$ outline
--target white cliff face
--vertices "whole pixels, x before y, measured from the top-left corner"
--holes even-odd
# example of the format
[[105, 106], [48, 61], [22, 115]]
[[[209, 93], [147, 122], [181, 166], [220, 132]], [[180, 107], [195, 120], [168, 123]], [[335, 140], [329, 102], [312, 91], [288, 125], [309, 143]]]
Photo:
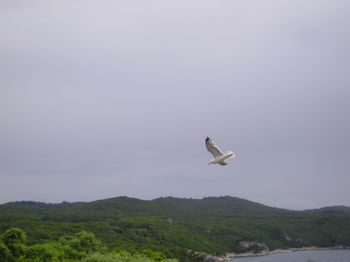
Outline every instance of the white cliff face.
[[255, 241], [241, 241], [240, 240], [239, 245], [246, 248], [249, 248], [256, 245], [258, 243]]
[[264, 249], [265, 250], [269, 250], [267, 246], [265, 245], [267, 244], [256, 242], [258, 241], [241, 241], [240, 240], [239, 245], [243, 247], [248, 248], [256, 246]]
[[294, 241], [302, 243], [305, 241], [303, 239], [299, 237], [300, 238], [294, 238], [287, 233], [288, 232], [283, 231], [282, 236], [286, 241], [290, 241], [288, 242]]
[[287, 232], [283, 231], [282, 235], [286, 241], [292, 241], [293, 239], [292, 238]]

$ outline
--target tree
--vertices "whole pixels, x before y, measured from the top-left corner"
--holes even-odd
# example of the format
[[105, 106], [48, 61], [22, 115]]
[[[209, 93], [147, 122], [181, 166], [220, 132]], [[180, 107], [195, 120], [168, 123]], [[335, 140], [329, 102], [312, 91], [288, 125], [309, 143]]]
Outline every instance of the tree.
[[[2, 235], [1, 236], [1, 241], [3, 242], [4, 246], [6, 246], [9, 251], [11, 256], [16, 259], [18, 259], [25, 255], [26, 249], [25, 243], [26, 239], [26, 235], [24, 231], [18, 228], [10, 228]], [[4, 255], [6, 251], [2, 251], [5, 252]]]
[[80, 232], [75, 234], [75, 237], [68, 241], [68, 245], [78, 251], [88, 253], [86, 254], [92, 253], [98, 251], [102, 248], [101, 243], [102, 242], [96, 239], [94, 234], [90, 232], [82, 231]]
[[10, 252], [6, 245], [0, 241], [0, 261], [4, 262], [8, 262], [11, 261], [11, 257], [12, 257]]
[[57, 243], [53, 242], [51, 243], [37, 244], [28, 248], [26, 255], [26, 261], [62, 261], [65, 257], [65, 253], [62, 246]]

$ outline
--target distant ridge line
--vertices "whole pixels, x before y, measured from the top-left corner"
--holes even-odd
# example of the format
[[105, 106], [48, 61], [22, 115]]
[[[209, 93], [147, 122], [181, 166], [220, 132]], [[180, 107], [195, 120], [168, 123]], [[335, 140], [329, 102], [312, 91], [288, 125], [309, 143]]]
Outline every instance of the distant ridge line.
[[154, 203], [164, 203], [171, 204], [171, 206], [184, 207], [188, 203], [188, 207], [205, 209], [205, 204], [214, 205], [212, 208], [220, 209], [220, 204], [222, 209], [227, 208], [236, 208], [240, 207], [242, 212], [250, 208], [262, 210], [280, 213], [333, 213], [350, 214], [350, 207], [342, 205], [328, 206], [313, 209], [297, 210], [293, 210], [282, 208], [273, 207], [263, 204], [238, 197], [229, 196], [209, 196], [201, 198], [192, 198], [167, 196], [155, 198], [151, 200], [145, 200], [133, 197], [121, 196], [97, 200], [89, 201], [70, 202], [64, 201], [60, 203], [49, 203], [37, 201], [30, 201], [26, 200], [9, 202], [0, 205], [0, 209], [10, 205], [34, 206], [40, 208], [62, 208], [72, 206], [86, 206], [96, 204], [106, 203], [116, 201], [116, 202], [127, 201], [132, 205], [132, 202], [141, 204]]

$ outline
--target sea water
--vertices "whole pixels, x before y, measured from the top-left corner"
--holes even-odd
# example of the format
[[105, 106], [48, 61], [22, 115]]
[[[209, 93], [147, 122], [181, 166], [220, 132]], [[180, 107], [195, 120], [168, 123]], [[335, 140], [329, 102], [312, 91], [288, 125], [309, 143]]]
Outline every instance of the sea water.
[[309, 251], [298, 251], [286, 253], [271, 254], [271, 255], [255, 257], [247, 257], [235, 258], [231, 261], [238, 262], [350, 262], [350, 250], [313, 250]]

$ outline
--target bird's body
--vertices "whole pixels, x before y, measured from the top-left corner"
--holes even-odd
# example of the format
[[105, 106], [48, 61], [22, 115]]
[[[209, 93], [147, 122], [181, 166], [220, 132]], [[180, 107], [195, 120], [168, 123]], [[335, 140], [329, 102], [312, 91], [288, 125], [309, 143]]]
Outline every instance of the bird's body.
[[225, 154], [219, 149], [209, 137], [207, 137], [205, 141], [206, 147], [209, 152], [215, 156], [213, 157], [215, 158], [208, 162], [208, 166], [210, 164], [214, 164], [227, 165], [228, 163], [226, 160], [226, 159], [231, 157], [235, 157], [235, 153], [231, 151], [229, 151]]

